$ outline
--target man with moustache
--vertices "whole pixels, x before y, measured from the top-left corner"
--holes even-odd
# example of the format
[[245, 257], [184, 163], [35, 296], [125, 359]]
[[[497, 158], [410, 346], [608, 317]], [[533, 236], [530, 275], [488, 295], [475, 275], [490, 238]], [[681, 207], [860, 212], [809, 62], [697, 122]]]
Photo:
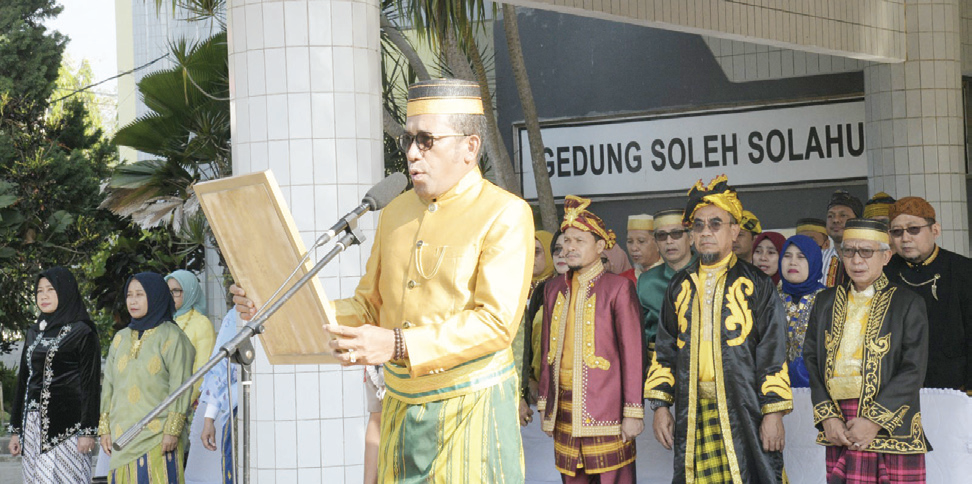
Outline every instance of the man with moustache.
[[[844, 225], [849, 219], [861, 217], [863, 212], [863, 206], [860, 200], [843, 190], [837, 190], [833, 194], [828, 205], [826, 223], [827, 234], [834, 241], [835, 247], [841, 244]], [[823, 282], [829, 287], [846, 284], [848, 280], [847, 275], [842, 266], [842, 259], [835, 253], [830, 256], [829, 261], [825, 259], [824, 274], [827, 279]]]
[[654, 213], [655, 229], [653, 236], [659, 253], [664, 263], [645, 272], [638, 278], [637, 293], [645, 314], [643, 328], [646, 345], [648, 352], [647, 357], [650, 362], [654, 354], [655, 342], [663, 299], [669, 283], [676, 272], [694, 262], [696, 258], [691, 250], [692, 242], [692, 232], [683, 226], [684, 209], [668, 209]]
[[627, 225], [626, 250], [632, 262], [632, 268], [619, 274], [637, 284], [638, 279], [643, 272], [661, 264], [657, 246], [651, 240], [654, 223], [652, 215], [640, 214], [629, 216]]
[[972, 397], [972, 260], [938, 246], [936, 240], [941, 233], [941, 226], [936, 220], [936, 213], [932, 205], [920, 197], [904, 197], [891, 207], [890, 243], [895, 254], [885, 268], [885, 273], [892, 282], [900, 284], [915, 292], [924, 299], [929, 323], [929, 360], [923, 386], [929, 388], [950, 388], [965, 391]]
[[644, 429], [643, 382], [643, 352], [640, 309], [633, 285], [626, 278], [605, 271], [600, 258], [601, 252], [615, 243], [615, 234], [606, 228], [599, 217], [587, 210], [590, 200], [568, 195], [564, 204], [565, 215], [561, 228], [563, 232], [563, 249], [570, 271], [548, 281], [545, 287], [545, 308], [542, 329], [538, 409], [543, 414], [542, 429], [555, 440], [555, 463], [564, 483], [635, 483], [635, 439]]
[[928, 322], [922, 298], [902, 285], [889, 281], [882, 271], [891, 257], [886, 224], [879, 221], [853, 218], [845, 224], [840, 251], [851, 283], [827, 289], [818, 294], [809, 319], [803, 354], [809, 377], [815, 426], [820, 430], [816, 443], [826, 446], [827, 483], [896, 484], [925, 482], [925, 453], [931, 449], [922, 429], [919, 392], [924, 378], [928, 353]]
[[[689, 192], [689, 201], [683, 219], [693, 230], [700, 259], [674, 275], [664, 299], [653, 361], [648, 372], [645, 393], [654, 411], [653, 431], [657, 440], [668, 449], [675, 449], [674, 482], [741, 483], [779, 483], [785, 481], [782, 451], [785, 442], [782, 415], [792, 409], [792, 398], [786, 361], [786, 322], [783, 306], [771, 279], [753, 265], [739, 260], [732, 251], [732, 242], [738, 234], [743, 207], [723, 174], [704, 186], [700, 180]], [[674, 404], [676, 412], [674, 419], [668, 407]]]
[[732, 249], [738, 259], [750, 263], [753, 261], [754, 246], [754, 238], [762, 232], [759, 219], [751, 212], [744, 209], [739, 224], [740, 229], [739, 234], [733, 242]]
[[[386, 391], [382, 404], [378, 482], [453, 482], [469, 476], [488, 482], [522, 482], [525, 477], [517, 407], [520, 397], [510, 344], [522, 319], [533, 266], [534, 226], [530, 207], [521, 199], [484, 180], [478, 167], [484, 126], [484, 106], [476, 82], [439, 78], [409, 86], [405, 132], [397, 141], [406, 155], [414, 188], [395, 198], [380, 214], [367, 269], [352, 297], [333, 302], [338, 324], [324, 328], [336, 337], [329, 343], [343, 365], [382, 365]], [[256, 310], [241, 288], [233, 288], [238, 311], [248, 320]]]

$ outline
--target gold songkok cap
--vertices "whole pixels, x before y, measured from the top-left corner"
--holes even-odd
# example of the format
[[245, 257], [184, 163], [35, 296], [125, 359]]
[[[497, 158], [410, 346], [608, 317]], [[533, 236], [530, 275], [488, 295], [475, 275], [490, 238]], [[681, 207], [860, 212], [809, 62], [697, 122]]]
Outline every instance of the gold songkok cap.
[[637, 215], [632, 215], [628, 217], [627, 228], [629, 230], [641, 230], [650, 231], [654, 230], [653, 218], [651, 215], [643, 214], [639, 214]]
[[871, 240], [880, 243], [889, 244], [889, 238], [887, 226], [883, 221], [857, 218], [848, 220], [845, 225], [843, 236], [844, 242], [850, 239], [867, 240]]
[[750, 232], [755, 235], [759, 235], [762, 231], [760, 222], [758, 218], [751, 212], [747, 210], [743, 210], [741, 219], [739, 223], [742, 229], [746, 230]]
[[714, 205], [728, 212], [737, 223], [741, 221], [743, 214], [743, 209], [734, 189], [729, 186], [727, 177], [723, 174], [711, 180], [707, 186], [700, 180], [688, 192], [689, 199], [683, 219], [684, 224], [691, 224], [698, 209], [708, 205]]
[[894, 198], [884, 192], [879, 192], [866, 202], [863, 211], [863, 218], [871, 218], [879, 216], [888, 216], [891, 208], [895, 202]]
[[451, 115], [455, 114], [480, 115], [484, 114], [482, 98], [479, 84], [475, 82], [456, 79], [433, 79], [412, 84], [408, 89], [407, 116], [416, 116], [426, 114], [436, 114]]
[[591, 200], [571, 195], [566, 195], [564, 204], [565, 216], [561, 226], [561, 231], [565, 231], [569, 228], [574, 228], [594, 234], [602, 238], [606, 241], [606, 248], [612, 248], [616, 241], [616, 235], [612, 230], [608, 230], [601, 218], [586, 209], [591, 204]]
[[801, 218], [796, 223], [796, 231], [797, 233], [809, 231], [817, 232], [822, 234], [827, 235], [826, 224], [824, 220], [816, 218]]
[[654, 222], [655, 226], [678, 225], [683, 226], [684, 209], [666, 209], [656, 212], [654, 215]]

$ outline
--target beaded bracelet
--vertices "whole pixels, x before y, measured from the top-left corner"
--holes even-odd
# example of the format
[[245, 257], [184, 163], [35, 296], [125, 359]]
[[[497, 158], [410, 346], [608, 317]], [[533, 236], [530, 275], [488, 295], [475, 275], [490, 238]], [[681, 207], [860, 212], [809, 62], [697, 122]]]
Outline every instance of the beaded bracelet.
[[398, 360], [403, 360], [405, 351], [404, 350], [404, 341], [401, 328], [394, 328], [395, 342], [395, 347], [393, 357], [393, 359]]

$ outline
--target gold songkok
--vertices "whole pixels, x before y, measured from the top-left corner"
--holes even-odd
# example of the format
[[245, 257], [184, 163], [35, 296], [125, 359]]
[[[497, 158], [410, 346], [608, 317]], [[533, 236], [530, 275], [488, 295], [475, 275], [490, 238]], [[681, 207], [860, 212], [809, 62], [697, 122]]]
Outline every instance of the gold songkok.
[[639, 230], [650, 231], [654, 230], [653, 218], [651, 215], [643, 214], [639, 214], [637, 215], [632, 215], [628, 217], [627, 228], [629, 230]]
[[884, 192], [879, 192], [866, 202], [863, 211], [863, 218], [871, 218], [881, 216], [888, 217], [891, 207], [895, 204], [895, 199]]
[[826, 228], [826, 224], [824, 220], [815, 218], [801, 218], [796, 223], [796, 233], [811, 231], [820, 233], [824, 235], [828, 235]]
[[560, 229], [565, 232], [568, 228], [574, 228], [594, 234], [605, 240], [607, 249], [613, 247], [616, 241], [616, 235], [612, 230], [608, 230], [601, 218], [586, 209], [591, 203], [591, 200], [571, 195], [566, 195], [564, 205], [565, 216]]
[[739, 225], [740, 223], [741, 228], [750, 232], [754, 235], [762, 234], [761, 225], [759, 219], [751, 212], [747, 210], [743, 210], [741, 219]]
[[482, 98], [479, 84], [474, 82], [456, 79], [435, 79], [414, 83], [408, 88], [407, 117], [416, 116], [426, 114], [434, 114], [451, 115], [455, 114], [478, 115], [484, 115]]
[[682, 226], [683, 224], [684, 210], [680, 209], [666, 209], [655, 213], [654, 216], [654, 225], [657, 226], [678, 225]]
[[884, 222], [876, 220], [856, 218], [848, 220], [845, 225], [843, 236], [843, 242], [850, 239], [865, 240], [871, 240], [879, 243], [888, 244], [889, 238], [887, 226]]
[[743, 215], [743, 209], [734, 189], [729, 186], [727, 177], [723, 174], [718, 176], [709, 182], [708, 186], [703, 185], [702, 179], [698, 181], [695, 186], [690, 189], [688, 193], [689, 200], [684, 214], [683, 221], [686, 225], [691, 224], [698, 209], [708, 205], [714, 205], [728, 212], [738, 224], [741, 220]]

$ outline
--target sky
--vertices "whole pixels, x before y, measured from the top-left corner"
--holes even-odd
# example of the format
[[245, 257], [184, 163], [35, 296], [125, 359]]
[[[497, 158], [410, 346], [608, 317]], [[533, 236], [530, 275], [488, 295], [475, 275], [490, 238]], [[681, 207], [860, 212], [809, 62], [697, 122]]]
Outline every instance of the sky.
[[[92, 66], [96, 82], [117, 75], [116, 33], [115, 22], [115, 0], [58, 0], [64, 8], [60, 15], [47, 23], [47, 27], [56, 30], [70, 38], [65, 51], [75, 63], [86, 58]], [[110, 81], [93, 89], [99, 93], [116, 93], [117, 82]]]

